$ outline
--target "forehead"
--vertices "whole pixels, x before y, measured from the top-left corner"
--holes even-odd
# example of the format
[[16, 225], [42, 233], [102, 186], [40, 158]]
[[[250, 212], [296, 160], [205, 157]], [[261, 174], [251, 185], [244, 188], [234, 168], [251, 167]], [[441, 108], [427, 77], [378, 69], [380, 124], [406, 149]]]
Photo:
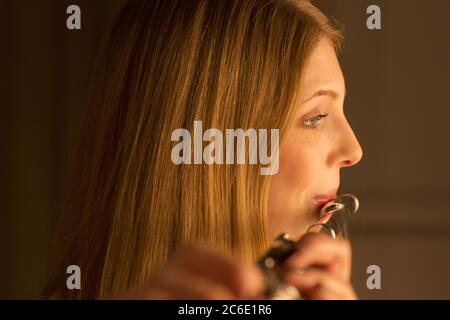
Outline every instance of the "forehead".
[[344, 77], [331, 41], [327, 39], [322, 39], [314, 49], [311, 54], [305, 66], [303, 77], [302, 96], [307, 96], [314, 93], [314, 91], [322, 89], [328, 89], [336, 91], [343, 94], [345, 91], [345, 84]]

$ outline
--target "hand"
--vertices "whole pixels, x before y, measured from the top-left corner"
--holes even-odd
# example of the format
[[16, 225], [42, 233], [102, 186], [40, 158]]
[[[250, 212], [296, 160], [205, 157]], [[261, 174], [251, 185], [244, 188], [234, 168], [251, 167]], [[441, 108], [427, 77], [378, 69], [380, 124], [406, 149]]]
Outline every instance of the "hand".
[[153, 282], [150, 286], [145, 287], [134, 290], [122, 296], [117, 296], [114, 298], [123, 299], [135, 299], [140, 300], [144, 299], [171, 300], [199, 300], [204, 299], [211, 300], [218, 299], [222, 300], [235, 299], [255, 299], [262, 298], [260, 295], [264, 287], [264, 279], [261, 271], [254, 265], [242, 263], [231, 258], [217, 253], [203, 247], [196, 247], [182, 251], [169, 260], [164, 268], [155, 278]]
[[326, 235], [315, 233], [305, 233], [297, 243], [297, 247], [296, 252], [287, 259], [283, 265], [283, 280], [287, 283], [296, 287], [304, 299], [349, 300], [357, 299], [356, 294], [350, 282], [351, 270], [351, 247], [348, 240], [340, 239], [333, 239]]

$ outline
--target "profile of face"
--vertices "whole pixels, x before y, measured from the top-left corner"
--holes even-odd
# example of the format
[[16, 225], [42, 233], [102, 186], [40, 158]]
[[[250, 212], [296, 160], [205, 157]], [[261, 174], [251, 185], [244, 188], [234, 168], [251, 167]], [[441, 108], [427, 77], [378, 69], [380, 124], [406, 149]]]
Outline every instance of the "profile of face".
[[286, 232], [296, 239], [306, 232], [307, 228], [318, 220], [320, 209], [324, 202], [337, 197], [340, 180], [340, 168], [354, 165], [362, 159], [362, 149], [353, 132], [344, 114], [345, 83], [343, 74], [331, 41], [324, 37], [314, 49], [305, 67], [302, 90], [296, 109], [295, 121], [289, 129], [280, 149], [279, 172], [271, 178], [268, 203], [268, 231], [269, 240], [273, 240], [279, 233]]

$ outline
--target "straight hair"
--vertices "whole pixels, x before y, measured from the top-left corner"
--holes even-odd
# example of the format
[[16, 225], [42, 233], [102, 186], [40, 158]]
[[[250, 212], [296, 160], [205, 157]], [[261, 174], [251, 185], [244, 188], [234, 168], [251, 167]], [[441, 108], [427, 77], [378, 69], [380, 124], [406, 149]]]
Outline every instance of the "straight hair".
[[[338, 52], [342, 39], [341, 27], [306, 0], [132, 0], [127, 3], [118, 15], [104, 44], [92, 82], [89, 102], [79, 140], [78, 154], [52, 251], [51, 272], [44, 296], [68, 299], [103, 299], [138, 285], [149, 284], [171, 255], [180, 249], [202, 242], [224, 254], [232, 255], [245, 261], [255, 261], [268, 247], [270, 242], [266, 234], [266, 219], [270, 176], [260, 175], [260, 165], [175, 165], [171, 160], [171, 133], [178, 128], [193, 130], [194, 121], [202, 121], [205, 128], [216, 128], [224, 132], [228, 128], [280, 129], [280, 149], [285, 135], [292, 122], [301, 85], [302, 71], [312, 50], [323, 37], [330, 39]], [[82, 279], [81, 290], [68, 290], [66, 268], [71, 265], [80, 266]]]

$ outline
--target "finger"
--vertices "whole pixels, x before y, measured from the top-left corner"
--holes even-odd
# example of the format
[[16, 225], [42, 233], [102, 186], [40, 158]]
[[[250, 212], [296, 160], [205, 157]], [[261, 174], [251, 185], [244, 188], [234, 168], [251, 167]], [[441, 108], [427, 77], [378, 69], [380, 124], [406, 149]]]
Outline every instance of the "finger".
[[330, 272], [344, 281], [349, 281], [351, 273], [351, 248], [350, 244], [347, 240], [339, 239], [333, 239], [328, 236], [320, 234], [308, 233], [298, 240], [296, 251], [284, 262], [283, 267], [285, 269], [305, 269], [309, 267], [318, 266]]
[[261, 271], [255, 266], [237, 261], [231, 257], [225, 256], [203, 247], [195, 247], [187, 250], [174, 259], [174, 264], [178, 269], [182, 269], [190, 272], [210, 279], [228, 288], [239, 298], [244, 298], [257, 297], [264, 289], [264, 278]]
[[229, 289], [219, 283], [196, 274], [193, 274], [185, 270], [172, 268], [170, 271], [165, 273], [155, 284], [153, 294], [168, 295], [170, 299], [177, 300], [224, 300], [237, 299], [237, 296]]
[[356, 295], [351, 284], [349, 282], [345, 282], [322, 270], [318, 269], [310, 269], [300, 273], [292, 271], [283, 273], [283, 278], [285, 282], [296, 287], [304, 298], [309, 299], [334, 299], [345, 300], [349, 299], [351, 300], [356, 299]]

